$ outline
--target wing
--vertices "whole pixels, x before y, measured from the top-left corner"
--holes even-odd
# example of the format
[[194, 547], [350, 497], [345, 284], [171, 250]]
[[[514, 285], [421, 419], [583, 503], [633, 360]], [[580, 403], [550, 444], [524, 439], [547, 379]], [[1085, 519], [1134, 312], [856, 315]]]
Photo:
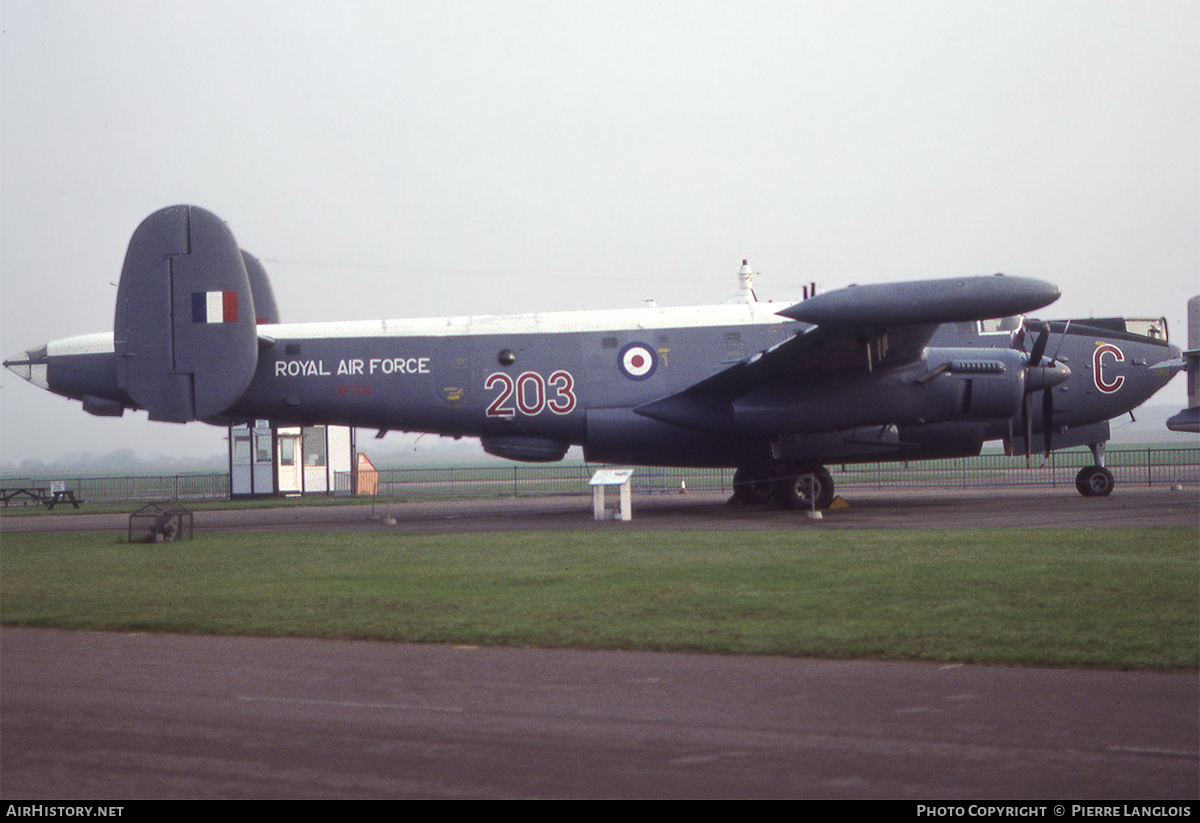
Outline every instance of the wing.
[[724, 429], [732, 417], [732, 404], [760, 386], [781, 381], [801, 388], [807, 377], [834, 372], [851, 375], [891, 369], [918, 361], [929, 340], [940, 324], [1008, 316], [1031, 311], [1053, 302], [1059, 295], [1058, 288], [1041, 280], [998, 276], [966, 278], [849, 287], [814, 297], [783, 310], [778, 314], [813, 325], [791, 337], [679, 392], [635, 408], [637, 413], [657, 420], [695, 428]]

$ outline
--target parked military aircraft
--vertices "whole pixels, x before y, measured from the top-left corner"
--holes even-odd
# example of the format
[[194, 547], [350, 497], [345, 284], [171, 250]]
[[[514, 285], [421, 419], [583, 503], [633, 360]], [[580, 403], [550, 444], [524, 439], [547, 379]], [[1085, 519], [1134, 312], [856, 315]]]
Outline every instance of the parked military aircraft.
[[987, 440], [1002, 440], [1011, 452], [1026, 454], [1088, 444], [1096, 460], [1076, 478], [1081, 495], [1106, 495], [1114, 485], [1103, 459], [1110, 419], [1128, 412], [1156, 392], [1183, 366], [1180, 350], [1168, 342], [1165, 320], [1084, 319], [1037, 322], [1021, 317], [1056, 300], [1060, 291], [1048, 282], [1002, 275], [847, 287], [788, 304], [756, 302], [747, 280], [734, 303], [705, 307], [292, 324], [281, 324], [265, 271], [216, 216], [195, 206], [173, 206], [149, 216], [132, 236], [118, 287], [114, 332], [61, 339], [17, 355], [4, 364], [36, 386], [82, 401], [85, 412], [119, 416], [126, 408], [147, 410], [150, 420], [178, 422], [265, 419], [288, 424], [327, 424], [480, 437], [485, 451], [519, 461], [555, 461], [580, 444], [588, 461], [642, 465], [735, 467], [734, 492], [743, 501], [774, 499], [786, 507], [828, 506], [834, 486], [825, 464], [928, 459], [978, 454]]

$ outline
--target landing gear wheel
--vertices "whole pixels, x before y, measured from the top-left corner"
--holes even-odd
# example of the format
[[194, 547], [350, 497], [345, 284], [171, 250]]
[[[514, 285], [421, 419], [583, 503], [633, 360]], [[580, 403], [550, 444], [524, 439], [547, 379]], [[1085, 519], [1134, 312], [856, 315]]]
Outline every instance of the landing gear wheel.
[[818, 466], [814, 468], [804, 468], [790, 467], [774, 479], [774, 494], [778, 503], [785, 508], [794, 509], [827, 509], [834, 499], [834, 485], [831, 475], [825, 467]]
[[743, 504], [760, 504], [770, 502], [772, 495], [772, 476], [768, 470], [761, 468], [739, 467], [735, 472], [733, 480], [733, 492], [736, 502]]
[[1107, 468], [1100, 466], [1089, 466], [1080, 470], [1076, 478], [1076, 488], [1082, 496], [1106, 496], [1110, 494], [1115, 484], [1114, 476]]

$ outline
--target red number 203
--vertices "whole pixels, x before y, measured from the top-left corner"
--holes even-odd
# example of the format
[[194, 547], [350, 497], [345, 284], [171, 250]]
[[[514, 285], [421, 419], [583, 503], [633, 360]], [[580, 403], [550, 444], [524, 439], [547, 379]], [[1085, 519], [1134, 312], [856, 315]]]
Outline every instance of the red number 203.
[[540, 373], [530, 371], [522, 373], [515, 380], [505, 372], [495, 372], [489, 375], [485, 382], [485, 390], [491, 391], [498, 388], [499, 392], [485, 410], [488, 417], [512, 418], [518, 413], [529, 416], [535, 416], [548, 408], [553, 414], [566, 415], [577, 407], [577, 398], [574, 392], [574, 379], [570, 372], [559, 370], [544, 379]]

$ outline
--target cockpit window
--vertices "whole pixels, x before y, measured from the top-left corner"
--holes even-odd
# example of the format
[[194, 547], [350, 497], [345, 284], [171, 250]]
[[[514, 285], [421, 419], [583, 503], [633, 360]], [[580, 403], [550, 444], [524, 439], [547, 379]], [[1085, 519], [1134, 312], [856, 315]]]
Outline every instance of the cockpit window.
[[1145, 336], [1164, 342], [1168, 342], [1167, 322], [1166, 318], [1125, 318], [1126, 332]]
[[1017, 315], [1006, 317], [982, 320], [978, 321], [978, 333], [982, 335], [1009, 335], [1020, 327], [1023, 322], [1023, 316]]

